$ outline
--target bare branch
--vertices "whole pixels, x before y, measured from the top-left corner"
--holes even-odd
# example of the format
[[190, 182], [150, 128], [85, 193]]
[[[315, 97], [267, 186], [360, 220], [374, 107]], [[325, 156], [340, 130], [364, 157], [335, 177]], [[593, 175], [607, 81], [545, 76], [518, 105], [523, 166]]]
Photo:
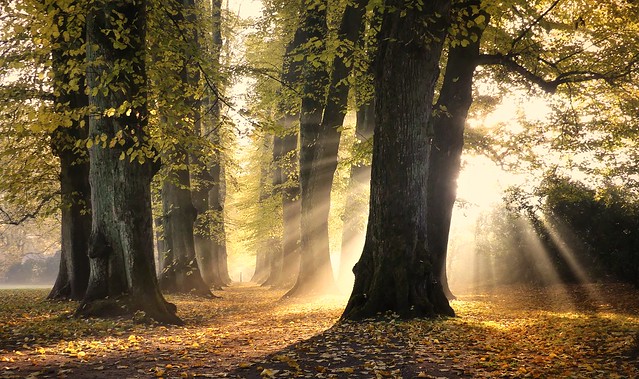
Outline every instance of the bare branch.
[[612, 85], [615, 81], [628, 76], [639, 61], [639, 55], [635, 55], [624, 68], [618, 71], [610, 71], [605, 73], [583, 70], [577, 70], [560, 73], [553, 80], [548, 80], [524, 67], [524, 66], [515, 61], [514, 56], [510, 55], [496, 54], [481, 54], [477, 61], [478, 65], [500, 65], [522, 76], [523, 78], [536, 85], [546, 92], [551, 93], [555, 93], [558, 87], [563, 84], [574, 83], [578, 83], [596, 80], [603, 80]]
[[547, 9], [530, 24], [512, 41], [511, 46], [511, 50], [514, 50], [515, 47], [535, 25], [536, 25], [549, 13], [558, 5], [561, 0], [555, 0]]
[[20, 225], [30, 219], [36, 219], [44, 207], [46, 205], [56, 197], [61, 192], [54, 192], [42, 199], [40, 201], [34, 210], [30, 212], [24, 214], [18, 218], [15, 218], [7, 211], [4, 208], [0, 207], [0, 215], [2, 216], [0, 219], [0, 225]]

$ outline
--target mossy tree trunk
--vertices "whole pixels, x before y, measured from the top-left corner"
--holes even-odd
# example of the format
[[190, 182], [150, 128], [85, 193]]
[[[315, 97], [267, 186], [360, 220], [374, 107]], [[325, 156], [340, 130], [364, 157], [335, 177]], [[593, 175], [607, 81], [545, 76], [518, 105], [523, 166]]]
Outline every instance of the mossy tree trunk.
[[361, 257], [354, 269], [355, 277], [354, 288], [342, 317], [346, 319], [358, 319], [375, 316], [385, 312], [394, 312], [404, 317], [427, 317], [455, 314], [444, 294], [435, 265], [437, 261], [427, 245], [427, 183], [431, 133], [429, 129], [435, 86], [439, 73], [439, 63], [445, 35], [449, 22], [450, 0], [437, 0], [424, 4], [421, 8], [410, 7], [411, 1], [389, 0], [384, 2], [384, 12], [379, 38], [379, 49], [375, 65], [376, 119], [371, 178], [370, 210], [364, 249]]
[[178, 324], [183, 323], [176, 314], [176, 307], [165, 300], [160, 291], [155, 272], [153, 252], [153, 236], [150, 187], [152, 178], [157, 169], [147, 156], [154, 154], [148, 143], [147, 120], [145, 49], [146, 25], [146, 1], [140, 0], [103, 1], [95, 1], [87, 17], [87, 81], [92, 115], [89, 119], [89, 139], [123, 140], [123, 146], [117, 143], [110, 149], [107, 144], [95, 144], [89, 149], [92, 210], [92, 223], [89, 247], [90, 275], [87, 292], [75, 314], [80, 315], [106, 316], [116, 314], [132, 314], [138, 311], [159, 322]]

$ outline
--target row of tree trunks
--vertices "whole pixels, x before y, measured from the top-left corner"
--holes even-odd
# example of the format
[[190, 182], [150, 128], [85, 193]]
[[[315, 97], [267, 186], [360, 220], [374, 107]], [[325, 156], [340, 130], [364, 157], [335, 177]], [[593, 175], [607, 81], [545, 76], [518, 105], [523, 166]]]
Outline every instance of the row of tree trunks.
[[[352, 66], [346, 63], [352, 58], [353, 46], [357, 43], [365, 10], [366, 1], [357, 1], [346, 5], [338, 33], [339, 40], [347, 47], [347, 54], [336, 54], [332, 64], [332, 71], [328, 82], [323, 76], [327, 75], [325, 71], [319, 71], [304, 78], [306, 89], [311, 85], [318, 86], [306, 93], [302, 100], [302, 109], [300, 121], [300, 128], [302, 135], [300, 154], [300, 168], [302, 209], [301, 218], [301, 247], [302, 251], [300, 271], [296, 284], [286, 295], [291, 296], [305, 295], [312, 293], [334, 292], [337, 288], [333, 276], [330, 255], [328, 224], [331, 199], [330, 195], [337, 162], [342, 126], [347, 109], [348, 95], [350, 87], [348, 79]], [[305, 25], [308, 30], [309, 38], [325, 38], [325, 14], [322, 18], [307, 17]], [[325, 91], [321, 86], [328, 84], [328, 91], [325, 102], [322, 97]]]
[[[256, 254], [256, 270], [252, 281], [262, 283], [282, 288], [289, 288], [295, 283], [299, 269], [300, 253], [299, 247], [300, 235], [300, 188], [298, 174], [299, 159], [298, 154], [298, 130], [299, 112], [290, 110], [299, 107], [286, 103], [286, 92], [296, 92], [301, 77], [302, 61], [293, 58], [295, 54], [299, 54], [305, 36], [300, 26], [286, 47], [282, 67], [280, 98], [279, 109], [282, 115], [279, 121], [280, 132], [276, 132], [272, 153], [273, 163], [276, 167], [273, 178], [274, 190], [280, 193], [282, 208], [282, 235], [279, 242], [281, 249], [281, 272], [270, 273], [270, 266], [267, 251], [263, 249]], [[274, 275], [274, 279], [268, 280]]]
[[[191, 199], [189, 171], [185, 169], [175, 169], [170, 171], [168, 176], [164, 181], [162, 190], [164, 243], [165, 251], [161, 252], [163, 262], [160, 277], [160, 285], [163, 291], [174, 293], [193, 293], [201, 296], [212, 297], [209, 287], [202, 278], [196, 257], [194, 241], [194, 222], [197, 215]], [[177, 152], [181, 161], [173, 162], [180, 167], [189, 167], [186, 152]]]
[[[125, 152], [133, 142], [133, 136], [146, 143], [148, 114], [145, 87], [147, 81], [145, 64], [146, 4], [144, 0], [125, 0], [117, 2], [101, 1], [94, 2], [87, 18], [87, 82], [89, 90], [89, 104], [93, 111], [89, 121], [89, 139], [105, 135], [112, 140], [120, 131], [126, 140], [125, 145], [108, 149], [96, 144], [89, 149], [92, 210], [91, 236], [88, 252], [90, 263], [90, 275], [86, 295], [75, 314], [82, 315], [98, 315], [141, 312], [157, 321], [176, 324], [183, 323], [176, 315], [176, 307], [165, 300], [160, 291], [156, 276], [153, 253], [153, 234], [151, 204], [151, 180], [157, 169], [149, 159], [120, 159], [120, 155]], [[130, 39], [127, 45], [118, 50], [116, 36], [125, 29]], [[125, 102], [131, 106], [129, 111], [111, 115], [110, 109], [117, 109]], [[111, 80], [104, 85], [104, 74], [109, 73]], [[122, 18], [114, 17], [118, 13]]]
[[301, 196], [300, 237], [300, 266], [296, 284], [287, 292], [286, 296], [295, 296], [308, 293], [315, 289], [320, 281], [330, 285], [333, 280], [330, 262], [330, 256], [326, 254], [322, 255], [314, 238], [315, 230], [318, 226], [315, 210], [321, 205], [311, 202], [312, 193], [310, 185], [311, 175], [311, 170], [319, 136], [319, 132], [325, 101], [325, 93], [328, 82], [328, 74], [324, 64], [313, 64], [313, 59], [318, 60], [325, 51], [325, 43], [327, 36], [326, 11], [326, 4], [320, 1], [306, 0], [303, 4], [302, 21], [300, 26], [305, 57], [301, 80], [303, 84], [301, 98], [300, 119], [299, 176]]
[[[440, 273], [440, 281], [448, 298], [455, 299], [449, 288], [446, 269], [447, 251], [452, 214], [456, 198], [457, 180], [461, 166], [461, 158], [464, 140], [464, 130], [469, 108], [472, 103], [472, 89], [474, 72], [477, 65], [481, 38], [486, 23], [469, 28], [469, 35], [475, 35], [477, 39], [468, 39], [464, 45], [458, 44], [449, 48], [446, 68], [442, 85], [436, 105], [432, 123], [434, 131], [429, 167], [428, 190], [428, 243], [433, 253], [438, 259], [436, 266]], [[468, 21], [476, 19], [479, 13], [470, 12], [462, 18], [462, 26]], [[485, 12], [481, 12], [487, 22], [488, 16]]]
[[407, 4], [400, 0], [387, 0], [383, 6], [384, 12], [378, 41], [379, 48], [375, 64], [376, 121], [371, 178], [370, 210], [364, 249], [361, 257], [354, 269], [355, 277], [354, 288], [342, 317], [348, 319], [372, 317], [385, 312], [394, 312], [404, 317], [431, 317], [437, 315], [454, 315], [440, 283], [436, 265], [438, 260], [428, 248], [426, 216], [428, 212], [427, 185], [430, 144], [429, 124], [443, 43], [449, 22], [450, 0], [437, 0], [400, 12]]
[[[215, 154], [207, 161], [207, 169], [208, 175], [204, 183], [209, 183], [205, 186], [208, 191], [207, 216], [202, 222], [202, 229], [206, 231], [203, 237], [206, 239], [205, 245], [208, 251], [202, 249], [202, 257], [209, 256], [209, 263], [205, 267], [205, 277], [209, 277], [212, 283], [220, 283], [227, 286], [232, 282], [228, 270], [226, 242], [226, 233], [224, 215], [225, 193], [226, 184], [225, 179], [221, 132], [222, 128], [221, 117], [220, 88], [215, 88], [208, 88], [208, 94], [206, 103], [207, 107], [206, 111], [208, 116], [207, 127], [202, 129], [203, 136], [208, 136], [209, 143], [213, 146]], [[211, 33], [210, 53], [215, 69], [219, 72], [222, 45], [223, 45], [221, 30], [221, 14], [222, 0], [214, 0], [210, 3], [211, 20], [212, 18]]]
[[[189, 155], [183, 145], [187, 141], [195, 139], [196, 126], [189, 125], [182, 121], [171, 121], [181, 119], [177, 113], [162, 119], [169, 141], [175, 141], [162, 156], [165, 174], [162, 185], [163, 223], [164, 251], [160, 251], [162, 266], [159, 282], [163, 291], [173, 293], [192, 293], [202, 296], [213, 297], [208, 285], [203, 280], [195, 250], [194, 225], [197, 215], [197, 210], [194, 206], [191, 194], [191, 171]], [[182, 0], [174, 3], [175, 13], [172, 17], [176, 28], [189, 42], [195, 44], [199, 43], [199, 37], [194, 0]], [[195, 88], [200, 80], [199, 69], [191, 63], [197, 59], [193, 52], [181, 51], [175, 63], [179, 73], [180, 84], [178, 88]], [[176, 97], [175, 111], [169, 105], [166, 112], [187, 112], [190, 119], [199, 121], [201, 102], [192, 95]]]

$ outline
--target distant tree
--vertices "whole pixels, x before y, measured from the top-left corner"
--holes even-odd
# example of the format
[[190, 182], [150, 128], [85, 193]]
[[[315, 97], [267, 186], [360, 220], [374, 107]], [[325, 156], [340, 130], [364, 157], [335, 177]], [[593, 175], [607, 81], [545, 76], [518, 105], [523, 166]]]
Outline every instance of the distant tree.
[[[332, 186], [335, 172], [337, 168], [341, 129], [346, 114], [350, 83], [349, 78], [353, 64], [353, 53], [361, 33], [367, 1], [358, 1], [346, 4], [337, 33], [340, 46], [330, 65], [330, 74], [326, 72], [324, 66], [310, 60], [320, 58], [322, 51], [311, 51], [311, 58], [307, 57], [300, 121], [301, 144], [300, 151], [301, 207], [301, 258], [300, 271], [296, 284], [286, 295], [301, 295], [316, 292], [332, 291], [335, 287], [330, 259], [329, 238], [328, 228]], [[315, 43], [325, 39], [326, 15], [318, 16], [326, 12], [326, 6], [321, 6], [314, 10], [312, 6], [306, 10], [302, 32], [306, 35], [307, 43]]]
[[191, 174], [193, 204], [198, 212], [195, 227], [195, 244], [203, 278], [209, 285], [218, 288], [230, 283], [226, 258], [226, 232], [224, 218], [224, 196], [225, 180], [223, 168], [222, 132], [223, 122], [221, 115], [221, 90], [219, 74], [221, 65], [222, 37], [222, 0], [215, 0], [204, 6], [204, 22], [205, 33], [199, 38], [200, 56], [205, 57], [200, 66], [206, 71], [200, 74], [204, 81], [204, 97], [201, 102], [201, 121], [195, 120], [196, 133], [202, 140], [203, 146], [191, 152], [192, 169]]
[[[197, 215], [197, 210], [193, 204], [191, 188], [191, 166], [189, 150], [194, 150], [199, 140], [196, 133], [201, 117], [200, 106], [201, 91], [199, 90], [200, 68], [196, 63], [201, 59], [199, 53], [194, 48], [198, 43], [201, 32], [195, 2], [188, 0], [166, 2], [161, 8], [156, 10], [157, 15], [154, 54], [158, 68], [153, 78], [156, 86], [179, 88], [179, 91], [158, 94], [158, 100], [162, 105], [158, 110], [160, 114], [159, 127], [162, 139], [162, 152], [163, 174], [161, 195], [163, 207], [162, 220], [163, 241], [162, 246], [165, 251], [160, 251], [162, 266], [160, 276], [160, 287], [167, 292], [195, 293], [203, 296], [212, 297], [209, 286], [204, 282], [196, 255], [194, 225]], [[167, 24], [163, 28], [158, 25], [162, 20]]]

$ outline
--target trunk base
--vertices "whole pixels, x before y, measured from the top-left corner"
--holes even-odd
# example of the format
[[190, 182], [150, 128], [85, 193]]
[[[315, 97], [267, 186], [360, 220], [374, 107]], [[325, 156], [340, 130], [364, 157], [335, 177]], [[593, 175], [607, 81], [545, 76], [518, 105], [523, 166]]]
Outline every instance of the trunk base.
[[128, 295], [124, 295], [116, 298], [102, 299], [98, 299], [81, 303], [74, 313], [74, 317], [91, 317], [110, 318], [131, 316], [136, 322], [146, 322], [150, 323], [154, 321], [165, 324], [180, 325], [184, 325], [184, 323], [176, 314], [177, 307], [173, 304], [165, 301], [160, 304], [149, 304], [148, 301], [143, 301]]

